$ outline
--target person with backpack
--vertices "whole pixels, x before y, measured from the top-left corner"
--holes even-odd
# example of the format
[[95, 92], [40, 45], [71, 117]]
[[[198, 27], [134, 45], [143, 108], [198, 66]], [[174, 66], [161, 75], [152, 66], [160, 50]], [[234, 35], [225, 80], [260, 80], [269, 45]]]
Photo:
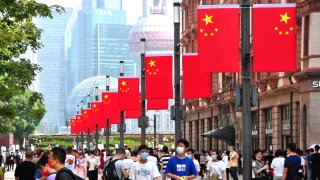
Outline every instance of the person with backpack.
[[127, 179], [129, 175], [127, 166], [123, 161], [123, 160], [125, 157], [125, 151], [123, 148], [119, 148], [115, 150], [115, 155], [107, 161], [103, 171], [103, 176], [104, 180], [123, 180]]
[[48, 166], [52, 168], [57, 172], [56, 175], [55, 180], [84, 180], [78, 176], [77, 176], [71, 171], [65, 167], [66, 153], [66, 152], [63, 148], [59, 147], [54, 147], [51, 151], [49, 155], [48, 162]]
[[159, 171], [156, 164], [153, 162], [148, 160], [148, 147], [145, 145], [141, 145], [138, 149], [140, 157], [139, 161], [134, 163], [131, 167], [129, 176], [130, 180], [157, 180], [160, 175]]

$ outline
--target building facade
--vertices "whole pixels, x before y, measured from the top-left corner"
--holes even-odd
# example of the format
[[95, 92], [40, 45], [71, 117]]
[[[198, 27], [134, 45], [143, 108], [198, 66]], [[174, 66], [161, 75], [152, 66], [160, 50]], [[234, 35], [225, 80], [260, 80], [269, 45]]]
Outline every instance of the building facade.
[[[318, 108], [320, 93], [319, 83], [320, 79], [320, 23], [316, 20], [320, 18], [320, 2], [315, 0], [258, 0], [251, 3], [297, 3], [297, 16], [296, 20], [297, 26], [297, 48], [296, 57], [297, 69], [296, 73], [286, 73], [282, 72], [274, 73], [251, 73], [251, 85], [258, 90], [258, 105], [251, 109], [251, 118], [253, 129], [249, 129], [252, 133], [252, 137], [253, 149], [259, 148], [268, 150], [285, 149], [287, 143], [291, 141], [297, 143], [300, 148], [305, 149], [314, 144], [318, 143], [319, 130], [320, 126]], [[183, 136], [191, 142], [191, 147], [198, 150], [221, 149], [225, 149], [229, 144], [233, 144], [240, 150], [244, 148], [242, 145], [242, 133], [249, 130], [242, 128], [242, 115], [241, 108], [235, 106], [235, 92], [236, 84], [241, 84], [241, 74], [237, 73], [212, 73], [212, 97], [201, 99], [186, 99], [185, 103], [187, 107], [186, 120], [182, 122], [183, 132]], [[239, 4], [239, 1], [231, 0], [202, 0], [198, 1], [188, 0], [183, 0], [181, 4], [182, 8], [182, 36], [183, 52], [197, 52], [197, 5], [229, 4]], [[201, 135], [212, 130], [222, 129], [227, 126], [233, 127], [235, 134], [232, 141], [226, 142], [225, 137], [208, 138]]]
[[47, 133], [49, 134], [58, 132], [58, 127], [63, 124], [66, 117], [65, 110], [65, 105], [67, 96], [66, 93], [66, 74], [67, 70], [66, 65], [66, 59], [64, 51], [65, 35], [65, 29], [69, 18], [72, 12], [72, 8], [65, 8], [66, 12], [61, 14], [53, 12], [53, 19], [41, 18], [37, 19], [36, 24], [39, 28], [44, 29], [40, 40], [44, 47], [38, 50], [36, 55], [37, 57], [37, 64], [41, 66], [42, 70], [38, 76], [38, 87], [39, 91], [43, 96], [46, 109], [46, 113], [39, 126], [37, 130], [39, 134], [40, 133]]

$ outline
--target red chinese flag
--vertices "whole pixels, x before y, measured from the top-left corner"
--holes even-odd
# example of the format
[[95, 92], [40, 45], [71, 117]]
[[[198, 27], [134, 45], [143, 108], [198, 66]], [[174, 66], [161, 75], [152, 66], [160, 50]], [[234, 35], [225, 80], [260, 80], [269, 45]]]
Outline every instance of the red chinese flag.
[[102, 95], [102, 104], [103, 114], [105, 118], [114, 119], [120, 119], [120, 113], [118, 105], [118, 92], [103, 92]]
[[296, 72], [296, 8], [295, 4], [274, 4], [262, 5], [255, 4], [253, 7], [253, 70], [256, 72]]
[[160, 56], [162, 55], [158, 56], [146, 56], [145, 59], [145, 66], [146, 72], [145, 70], [146, 82], [146, 99], [168, 99], [173, 98], [172, 74], [172, 56], [170, 55], [166, 55]]
[[147, 102], [147, 110], [167, 110], [168, 108], [168, 99], [148, 99]]
[[200, 71], [207, 72], [238, 72], [240, 67], [240, 52], [239, 48], [240, 30], [240, 21], [239, 16], [240, 12], [239, 5], [208, 5], [206, 6], [198, 6], [198, 43], [199, 65]]
[[119, 110], [139, 110], [140, 106], [139, 108], [139, 78], [119, 78], [118, 81], [118, 100]]
[[197, 54], [184, 54], [183, 57], [183, 98], [202, 98], [211, 97], [211, 73], [207, 72], [200, 72], [198, 67], [199, 63], [199, 59]]
[[94, 119], [92, 115], [92, 110], [90, 109], [84, 109], [82, 110], [84, 125], [86, 127], [82, 127], [84, 128], [84, 132], [87, 133], [88, 128], [93, 129], [95, 125], [93, 122], [93, 118]]
[[93, 117], [92, 121], [94, 124], [93, 128], [94, 126], [94, 129], [96, 124], [98, 124], [99, 125], [103, 123], [104, 122], [106, 122], [102, 120], [104, 119], [103, 117], [102, 102], [92, 102], [91, 105], [92, 115], [92, 119]]
[[78, 114], [77, 116], [76, 114], [76, 122], [78, 130], [79, 133], [83, 131], [84, 131], [83, 124], [83, 118], [82, 114]]
[[78, 129], [77, 128], [76, 119], [72, 118], [70, 120], [70, 124], [71, 134], [77, 134]]

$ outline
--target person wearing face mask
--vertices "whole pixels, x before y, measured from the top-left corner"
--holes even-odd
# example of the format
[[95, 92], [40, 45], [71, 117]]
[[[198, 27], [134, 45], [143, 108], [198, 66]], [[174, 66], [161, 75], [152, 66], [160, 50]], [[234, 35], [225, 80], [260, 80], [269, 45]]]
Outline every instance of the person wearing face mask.
[[269, 166], [268, 164], [264, 164], [262, 160], [263, 154], [261, 150], [260, 149], [256, 149], [254, 152], [254, 155], [255, 159], [252, 163], [252, 169], [254, 176], [253, 180], [254, 179], [258, 179], [256, 180], [262, 179], [266, 179], [267, 175], [268, 177], [269, 175], [268, 169], [269, 171]]
[[140, 156], [139, 161], [135, 162], [131, 167], [129, 175], [129, 179], [134, 180], [157, 180], [160, 175], [159, 171], [156, 164], [153, 162], [148, 160], [149, 155], [148, 154], [148, 148], [146, 145], [142, 145], [138, 148], [139, 156]]
[[226, 179], [226, 168], [225, 164], [222, 159], [221, 155], [218, 153], [216, 153], [211, 156], [212, 160], [212, 161], [207, 167], [207, 180], [219, 180]]
[[[111, 169], [113, 173], [113, 175], [117, 176], [118, 179], [121, 180], [127, 179], [129, 175], [128, 171], [128, 167], [127, 164], [124, 163], [123, 160], [125, 157], [125, 151], [123, 148], [119, 148], [115, 150], [115, 155], [111, 158], [110, 158], [106, 164], [106, 168], [108, 163], [114, 163], [114, 169]], [[109, 169], [104, 169], [103, 176], [104, 174], [104, 180], [108, 180], [108, 176], [107, 178], [108, 173], [107, 171], [111, 170], [108, 168]]]
[[167, 177], [172, 179], [173, 180], [184, 180], [195, 179], [197, 175], [197, 171], [194, 162], [190, 159], [186, 157], [185, 152], [188, 148], [189, 147], [189, 143], [186, 139], [182, 139], [178, 141], [177, 140], [176, 149], [177, 155], [169, 159], [165, 172], [165, 173]]
[[87, 160], [84, 154], [83, 153], [79, 156], [77, 165], [75, 170], [75, 174], [76, 174], [80, 177], [84, 179], [86, 179], [87, 175]]
[[40, 168], [40, 173], [41, 171], [42, 177], [41, 176], [40, 180], [44, 179], [49, 180], [55, 180], [56, 175], [56, 171], [52, 168], [48, 166], [48, 155], [44, 155], [39, 159], [38, 164]]
[[195, 165], [197, 172], [196, 180], [197, 178], [197, 180], [201, 179], [199, 175], [200, 171], [200, 165], [199, 161], [195, 158], [195, 153], [194, 155], [195, 151], [193, 149], [189, 149], [186, 151], [187, 155], [186, 156], [191, 159], [192, 159]]

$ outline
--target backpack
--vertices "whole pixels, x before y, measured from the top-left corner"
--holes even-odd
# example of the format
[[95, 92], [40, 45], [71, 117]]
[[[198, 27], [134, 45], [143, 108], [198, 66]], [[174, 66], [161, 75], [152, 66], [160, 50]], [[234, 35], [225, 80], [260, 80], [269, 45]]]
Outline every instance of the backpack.
[[66, 168], [62, 168], [56, 175], [56, 180], [59, 180], [59, 174], [63, 172], [67, 172], [71, 177], [72, 175], [73, 180], [84, 180], [84, 179], [76, 175], [70, 170]]
[[115, 164], [118, 160], [119, 160], [121, 159], [117, 159], [113, 160], [113, 158], [110, 158], [106, 163], [104, 168], [103, 171], [103, 176], [105, 180], [120, 180], [118, 176], [117, 176]]

